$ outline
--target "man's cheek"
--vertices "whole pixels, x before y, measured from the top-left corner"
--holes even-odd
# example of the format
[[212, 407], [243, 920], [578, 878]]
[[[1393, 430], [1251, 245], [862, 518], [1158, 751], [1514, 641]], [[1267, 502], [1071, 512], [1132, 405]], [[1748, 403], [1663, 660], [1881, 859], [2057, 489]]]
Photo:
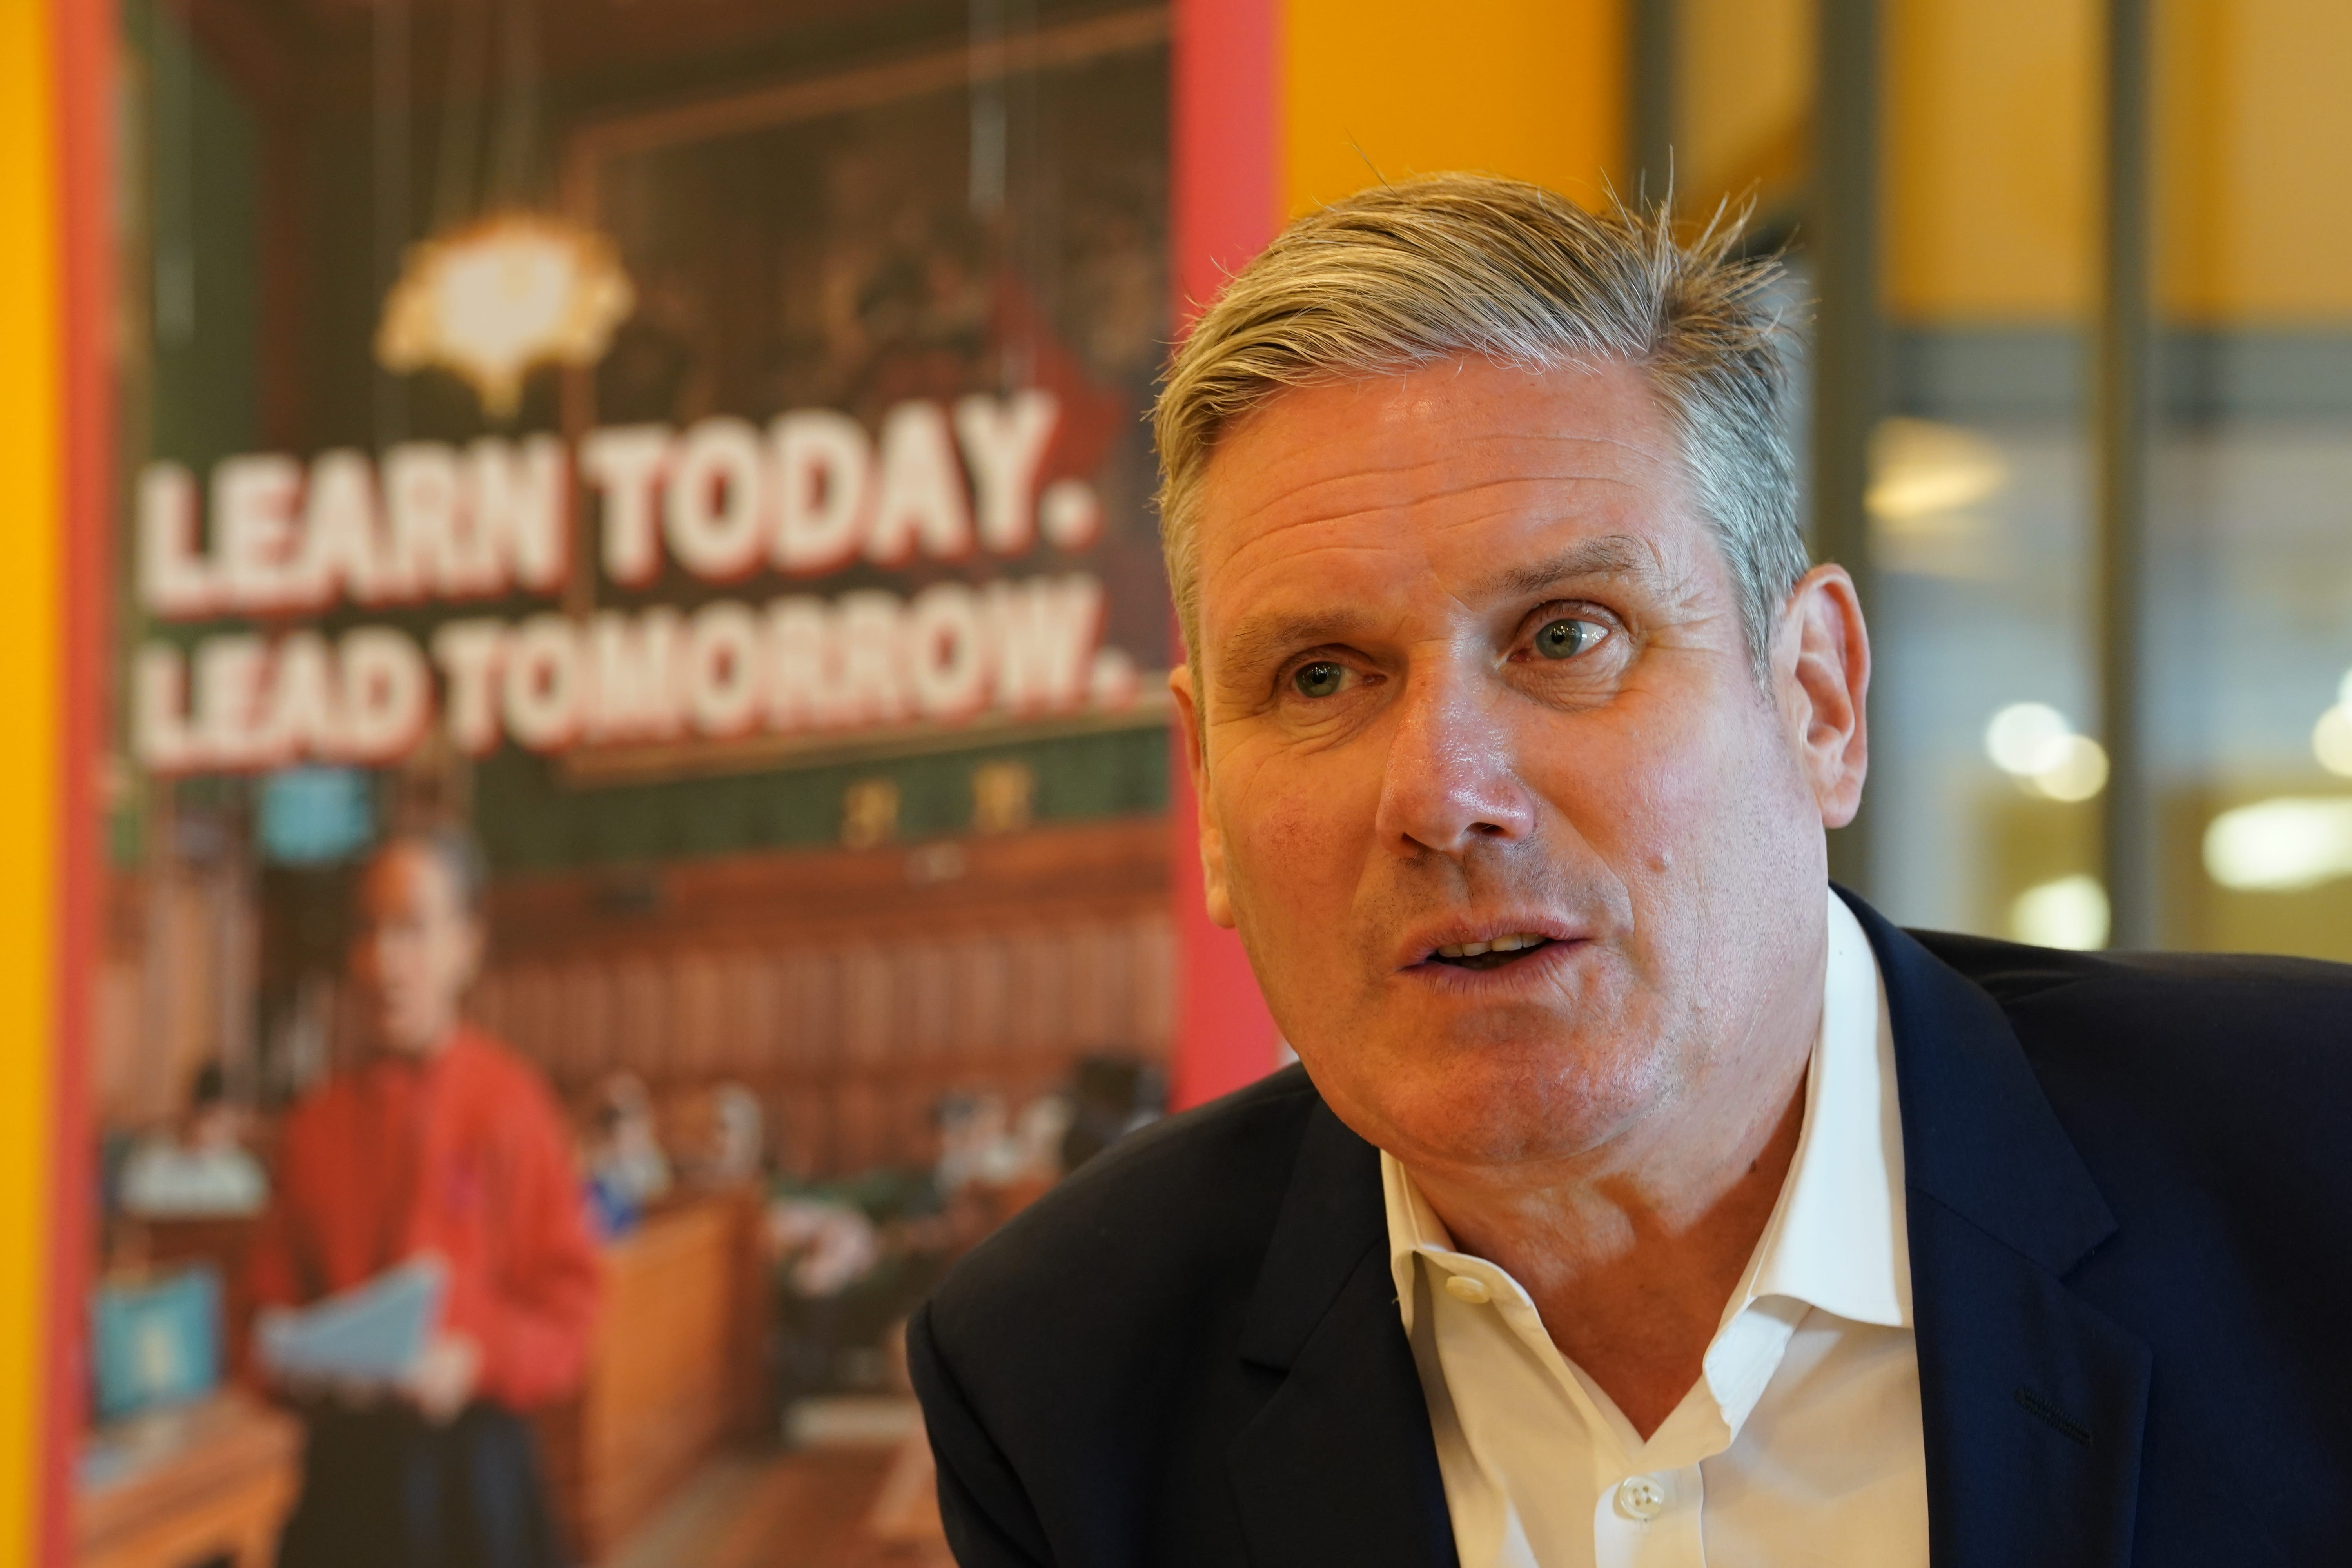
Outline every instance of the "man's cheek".
[[1355, 878], [1344, 834], [1331, 818], [1308, 802], [1247, 812], [1230, 821], [1227, 862], [1235, 910], [1253, 945], [1276, 951], [1286, 962], [1321, 952], [1336, 940], [1346, 921]]
[[1359, 876], [1366, 836], [1349, 803], [1342, 780], [1281, 780], [1283, 787], [1258, 790], [1228, 821], [1229, 830], [1239, 835], [1244, 858], [1262, 884], [1279, 885], [1282, 900], [1303, 914], [1334, 924], [1344, 917]]
[[1749, 788], [1738, 771], [1727, 773], [1713, 736], [1654, 729], [1640, 737], [1647, 743], [1641, 752], [1603, 742], [1556, 752], [1568, 764], [1545, 790], [1589, 842], [1623, 875], [1638, 878], [1671, 869], [1719, 834], [1726, 796]]

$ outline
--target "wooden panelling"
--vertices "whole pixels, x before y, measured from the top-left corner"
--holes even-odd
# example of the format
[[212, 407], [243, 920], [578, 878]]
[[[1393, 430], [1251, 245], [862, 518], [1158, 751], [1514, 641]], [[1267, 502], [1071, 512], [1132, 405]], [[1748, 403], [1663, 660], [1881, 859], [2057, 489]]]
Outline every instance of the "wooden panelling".
[[759, 1237], [761, 1209], [752, 1193], [709, 1194], [653, 1217], [604, 1252], [604, 1299], [581, 1393], [538, 1416], [551, 1484], [574, 1549], [586, 1561], [599, 1560], [650, 1514], [723, 1442], [754, 1436], [772, 1415], [762, 1375], [765, 1331], [771, 1315]]
[[942, 879], [937, 845], [913, 851], [748, 856], [611, 873], [505, 879], [492, 895], [494, 960], [474, 996], [474, 1013], [547, 1072], [563, 1095], [583, 1098], [607, 1072], [627, 1068], [666, 1094], [732, 1079], [754, 1089], [788, 1163], [809, 1174], [927, 1160], [930, 1109], [943, 1093], [991, 1089], [1017, 1103], [1064, 1083], [1078, 1056], [1105, 1051], [1162, 1058], [1172, 1035], [1172, 936], [1166, 903], [1165, 826], [1156, 819], [1045, 830], [954, 845], [961, 874]]

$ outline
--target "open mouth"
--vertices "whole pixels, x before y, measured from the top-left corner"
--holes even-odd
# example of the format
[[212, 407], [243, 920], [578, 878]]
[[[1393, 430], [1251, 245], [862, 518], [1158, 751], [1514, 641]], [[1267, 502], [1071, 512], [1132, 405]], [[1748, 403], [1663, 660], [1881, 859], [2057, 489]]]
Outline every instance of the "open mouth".
[[1430, 955], [1430, 961], [1465, 969], [1485, 970], [1497, 968], [1520, 960], [1551, 942], [1553, 939], [1536, 933], [1519, 933], [1502, 936], [1489, 941], [1442, 945]]

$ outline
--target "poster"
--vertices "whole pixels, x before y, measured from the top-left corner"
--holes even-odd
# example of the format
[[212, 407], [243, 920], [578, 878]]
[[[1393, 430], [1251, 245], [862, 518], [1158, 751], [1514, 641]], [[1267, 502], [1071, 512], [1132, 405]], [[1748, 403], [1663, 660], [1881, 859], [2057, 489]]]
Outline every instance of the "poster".
[[[322, 1504], [322, 1434], [395, 1416], [442, 1431], [512, 1416], [562, 1560], [637, 1562], [690, 1500], [756, 1475], [774, 1530], [841, 1542], [828, 1561], [938, 1550], [893, 1332], [930, 1280], [997, 1222], [1158, 1107], [1172, 1008], [1164, 840], [1169, 626], [1144, 416], [1168, 338], [1166, 14], [981, 0], [966, 7], [657, 6], [609, 0], [388, 0], [371, 7], [127, 0], [120, 520], [97, 1111], [107, 1215], [99, 1295], [114, 1334], [87, 1484], [127, 1488], [171, 1441], [278, 1466], [295, 1527]], [[451, 984], [450, 1025], [504, 1065], [451, 1165], [321, 1135], [321, 1097], [383, 1078], [407, 902], [443, 895], [480, 939]], [[501, 1237], [535, 1114], [560, 1136], [565, 1216], [592, 1252], [538, 1306], [577, 1343], [550, 1361], [502, 1363], [503, 1319], [468, 1295], [467, 1237]], [[345, 1344], [390, 1363], [469, 1331], [476, 1357], [446, 1421], [400, 1377], [345, 1411], [256, 1346]], [[467, 1217], [340, 1262], [341, 1184], [405, 1180], [377, 1209], [452, 1203]], [[469, 1093], [422, 1070], [421, 1126]]]

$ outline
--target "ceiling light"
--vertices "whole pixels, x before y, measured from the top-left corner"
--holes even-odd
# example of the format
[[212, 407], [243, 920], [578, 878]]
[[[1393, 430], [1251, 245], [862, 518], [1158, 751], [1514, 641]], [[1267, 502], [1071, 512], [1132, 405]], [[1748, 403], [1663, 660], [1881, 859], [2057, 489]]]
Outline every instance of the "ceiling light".
[[2074, 733], [2070, 721], [2054, 708], [2036, 701], [2006, 705], [1992, 717], [1985, 731], [1986, 754], [2002, 771], [2020, 777], [2031, 777], [2063, 763]]
[[2221, 886], [2245, 891], [2297, 891], [2352, 874], [2352, 796], [2279, 797], [2224, 812], [2209, 825], [2202, 845], [2207, 872]]
[[1882, 421], [1874, 433], [1871, 447], [1872, 476], [1865, 501], [1871, 515], [1883, 520], [1910, 519], [1966, 507], [1997, 493], [2008, 484], [2009, 466], [1999, 447], [1980, 435], [1957, 426], [1909, 418], [1892, 418]]
[[2352, 777], [2352, 703], [2340, 703], [2324, 711], [2315, 727], [2312, 738], [2312, 748], [2316, 759], [2325, 769], [2336, 774]]
[[2103, 791], [2109, 775], [2109, 761], [2101, 744], [2086, 736], [2069, 735], [2061, 743], [2062, 752], [2051, 764], [2031, 774], [2025, 782], [2033, 792], [2062, 802], [2075, 803], [2091, 799]]
[[614, 331], [634, 308], [635, 291], [608, 238], [563, 218], [517, 210], [490, 216], [410, 247], [400, 277], [387, 297], [375, 346], [380, 363], [399, 374], [437, 365], [473, 385], [488, 413], [498, 418], [510, 418], [519, 405], [524, 376], [541, 364], [590, 365], [604, 354]]
[[2105, 946], [2110, 931], [2109, 900], [2101, 883], [2092, 876], [2077, 874], [2041, 883], [2021, 893], [2012, 903], [2010, 922], [2011, 933], [2017, 940], [2041, 946], [2089, 952]]

